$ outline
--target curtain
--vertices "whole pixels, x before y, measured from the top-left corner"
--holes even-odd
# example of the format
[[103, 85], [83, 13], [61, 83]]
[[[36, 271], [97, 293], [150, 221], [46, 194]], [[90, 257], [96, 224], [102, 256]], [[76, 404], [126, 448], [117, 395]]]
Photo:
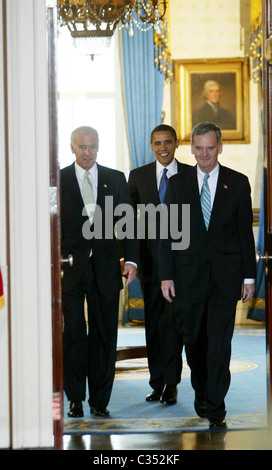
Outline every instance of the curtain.
[[146, 31], [142, 31], [134, 26], [134, 33], [131, 37], [126, 29], [122, 28], [122, 57], [124, 96], [124, 105], [125, 109], [128, 138], [131, 160], [130, 164], [132, 169], [151, 162], [154, 158], [149, 145], [151, 132], [155, 126], [161, 123], [162, 108], [164, 84], [164, 74], [159, 71], [155, 66], [154, 57], [155, 57], [154, 36], [153, 27]]
[[[163, 97], [164, 83], [164, 74], [159, 71], [155, 66], [155, 60], [154, 32], [153, 27], [146, 31], [142, 31], [134, 26], [134, 33], [131, 37], [123, 27], [122, 34], [122, 68], [124, 96], [123, 95], [130, 155], [130, 169], [136, 168], [151, 162], [155, 159], [150, 148], [150, 134], [154, 127], [161, 123]], [[123, 324], [131, 321], [140, 322], [144, 322], [144, 308], [140, 283], [138, 278], [125, 290], [125, 295], [126, 299], [123, 314]]]
[[[253, 296], [249, 303], [247, 318], [252, 320], [263, 321], [265, 320], [265, 268], [264, 261], [261, 259], [257, 265], [257, 270], [255, 284], [255, 291]], [[263, 180], [262, 187], [261, 202], [259, 222], [259, 231], [257, 245], [257, 250], [260, 254], [264, 254], [265, 249], [264, 244], [264, 178]]]

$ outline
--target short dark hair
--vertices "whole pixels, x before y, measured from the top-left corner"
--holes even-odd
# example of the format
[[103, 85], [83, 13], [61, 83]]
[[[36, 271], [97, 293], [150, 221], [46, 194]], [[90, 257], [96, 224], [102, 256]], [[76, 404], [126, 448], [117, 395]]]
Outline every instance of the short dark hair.
[[195, 135], [203, 135], [209, 132], [214, 132], [216, 136], [217, 144], [219, 145], [222, 141], [222, 135], [221, 130], [218, 126], [213, 123], [209, 122], [201, 122], [194, 126], [194, 127], [191, 134], [191, 143], [193, 144]]
[[167, 131], [171, 133], [175, 141], [177, 141], [177, 135], [175, 129], [169, 125], [165, 124], [160, 124], [153, 129], [151, 133], [151, 141], [152, 143], [152, 139], [155, 132], [167, 132]]

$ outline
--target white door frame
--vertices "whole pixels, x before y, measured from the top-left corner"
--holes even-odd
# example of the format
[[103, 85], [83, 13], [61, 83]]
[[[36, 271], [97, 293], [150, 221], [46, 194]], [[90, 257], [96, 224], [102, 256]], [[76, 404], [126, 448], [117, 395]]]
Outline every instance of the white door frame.
[[[49, 138], [48, 89], [46, 26], [46, 0], [0, 0], [4, 7], [3, 28], [5, 35], [4, 46], [1, 42], [1, 55], [6, 48], [5, 94], [4, 98], [7, 108], [5, 116], [6, 154], [3, 159], [3, 147], [1, 143], [0, 172], [1, 176], [4, 167], [5, 157], [8, 164], [8, 174], [6, 180], [8, 195], [5, 202], [8, 208], [7, 223], [9, 238], [7, 242], [9, 263], [8, 270], [9, 295], [8, 302], [8, 315], [10, 319], [10, 327], [4, 338], [0, 337], [0, 350], [7, 345], [7, 334], [10, 341], [9, 351], [5, 350], [4, 359], [5, 378], [8, 370], [11, 385], [8, 389], [8, 380], [3, 394], [9, 397], [9, 408], [11, 412], [11, 419], [9, 423], [9, 448], [51, 447], [53, 440], [52, 395], [52, 336], [51, 313], [51, 261], [50, 238], [49, 171]], [[0, 415], [0, 422], [2, 422], [2, 413], [7, 424], [7, 413], [1, 400]], [[0, 245], [1, 263], [5, 263], [6, 246]], [[0, 96], [0, 106], [1, 118], [4, 114], [4, 103]], [[6, 330], [8, 330], [8, 319], [6, 318]]]

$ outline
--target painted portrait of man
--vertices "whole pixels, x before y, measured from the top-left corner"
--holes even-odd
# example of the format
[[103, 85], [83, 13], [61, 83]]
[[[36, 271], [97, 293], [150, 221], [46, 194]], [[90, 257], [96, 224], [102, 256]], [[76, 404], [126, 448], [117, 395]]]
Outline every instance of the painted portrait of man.
[[204, 77], [209, 74], [192, 74], [192, 81], [191, 85], [192, 95], [192, 127], [194, 127], [197, 123], [205, 121], [213, 122], [223, 130], [236, 130], [236, 119], [235, 78], [235, 74], [215, 74], [217, 79]]

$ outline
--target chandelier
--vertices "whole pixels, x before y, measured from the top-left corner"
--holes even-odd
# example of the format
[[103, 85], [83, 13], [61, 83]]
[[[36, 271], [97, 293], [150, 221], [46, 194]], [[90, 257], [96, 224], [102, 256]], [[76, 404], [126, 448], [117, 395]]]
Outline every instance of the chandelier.
[[[166, 56], [166, 37], [168, 28], [167, 21], [167, 0], [130, 0], [126, 1], [122, 0], [58, 0], [58, 14], [60, 26], [67, 26], [74, 41], [74, 45], [83, 53], [91, 56], [93, 60], [95, 56], [104, 52], [110, 45], [112, 36], [117, 28], [125, 28], [132, 37], [134, 33], [134, 26], [145, 32], [153, 26], [157, 56], [154, 61], [159, 68], [163, 68], [162, 62]], [[160, 54], [164, 49], [164, 55]]]
[[59, 17], [61, 26], [67, 25], [73, 38], [104, 37], [112, 37], [118, 24], [121, 23], [127, 28], [132, 27], [132, 14], [134, 10], [144, 26], [148, 24], [154, 25], [158, 32], [161, 28], [166, 14], [167, 4], [167, 0], [131, 0], [127, 1], [121, 0], [59, 0]]

